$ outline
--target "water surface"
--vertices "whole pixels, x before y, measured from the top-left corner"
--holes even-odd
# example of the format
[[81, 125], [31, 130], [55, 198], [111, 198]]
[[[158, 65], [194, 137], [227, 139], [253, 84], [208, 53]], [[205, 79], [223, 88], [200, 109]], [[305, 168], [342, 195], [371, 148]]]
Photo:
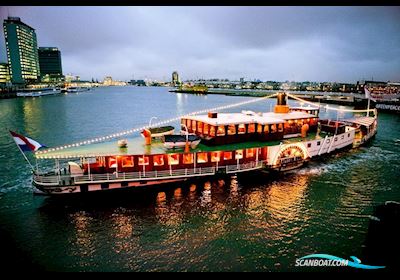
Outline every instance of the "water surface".
[[[131, 87], [108, 87], [81, 93], [30, 99], [26, 98], [0, 100], [0, 230], [8, 236], [18, 255], [33, 266], [48, 270], [75, 271], [291, 271], [299, 270], [294, 266], [296, 258], [313, 253], [325, 253], [347, 258], [360, 255], [368, 227], [368, 221], [374, 206], [389, 200], [400, 200], [399, 164], [400, 144], [394, 140], [400, 139], [400, 116], [380, 113], [378, 135], [369, 145], [356, 150], [342, 152], [311, 163], [305, 168], [291, 172], [280, 178], [272, 177], [266, 174], [235, 176], [224, 178], [214, 178], [170, 185], [145, 191], [131, 191], [63, 200], [33, 195], [29, 169], [8, 133], [8, 129], [17, 131], [51, 147], [70, 143], [112, 133], [147, 124], [152, 116], [165, 119], [191, 112], [246, 100], [252, 98], [217, 95], [193, 95], [169, 93], [167, 88]], [[242, 110], [267, 111], [276, 103], [274, 99], [229, 110], [238, 112]], [[335, 111], [323, 111], [321, 117], [337, 118]], [[351, 114], [339, 114], [340, 119]]]

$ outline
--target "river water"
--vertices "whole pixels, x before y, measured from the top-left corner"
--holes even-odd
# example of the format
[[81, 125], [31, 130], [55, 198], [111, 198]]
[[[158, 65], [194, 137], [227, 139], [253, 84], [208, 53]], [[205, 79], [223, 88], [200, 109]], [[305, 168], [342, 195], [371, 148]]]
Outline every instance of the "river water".
[[[306, 167], [277, 178], [262, 173], [222, 179], [212, 178], [141, 191], [126, 191], [67, 199], [60, 199], [34, 195], [29, 169], [10, 136], [8, 130], [18, 131], [50, 147], [110, 134], [146, 124], [154, 116], [161, 120], [191, 112], [246, 100], [252, 98], [217, 95], [194, 95], [170, 93], [166, 87], [107, 87], [79, 93], [30, 99], [24, 98], [0, 100], [0, 232], [7, 238], [2, 242], [9, 250], [1, 253], [15, 264], [27, 264], [33, 269], [68, 271], [301, 271], [308, 269], [295, 267], [295, 260], [308, 254], [321, 253], [334, 255], [347, 259], [351, 256], [360, 256], [368, 228], [368, 222], [374, 206], [389, 200], [400, 200], [399, 163], [400, 147], [400, 116], [380, 113], [378, 134], [370, 144], [355, 150], [343, 152], [312, 162]], [[268, 111], [276, 100], [265, 100], [229, 111], [245, 110]], [[336, 111], [322, 111], [320, 116], [336, 119]], [[348, 114], [339, 114], [339, 118], [348, 117]]]

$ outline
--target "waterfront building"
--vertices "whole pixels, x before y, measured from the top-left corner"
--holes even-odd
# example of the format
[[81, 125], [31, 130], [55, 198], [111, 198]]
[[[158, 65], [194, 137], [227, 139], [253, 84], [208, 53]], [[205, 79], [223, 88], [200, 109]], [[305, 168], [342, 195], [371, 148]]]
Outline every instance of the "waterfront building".
[[6, 47], [8, 61], [12, 82], [16, 84], [23, 84], [37, 81], [40, 76], [40, 71], [37, 47], [37, 41], [35, 29], [24, 23], [17, 17], [9, 17], [3, 21], [3, 25]]
[[61, 57], [61, 53], [58, 48], [54, 47], [39, 47], [38, 51], [41, 79], [44, 82], [58, 82], [63, 80], [62, 70]]
[[112, 77], [110, 76], [108, 76], [104, 78], [103, 83], [104, 86], [111, 86], [113, 82]]
[[66, 76], [65, 74], [65, 82], [80, 81], [80, 76], [71, 74], [67, 74]]
[[0, 87], [4, 88], [5, 86], [10, 85], [11, 81], [10, 70], [9, 72], [9, 67], [8, 63], [0, 63]]
[[172, 74], [172, 83], [174, 86], [178, 86], [181, 83], [178, 72], [176, 71], [175, 70]]
[[128, 84], [126, 82], [113, 80], [111, 76], [108, 76], [104, 78], [103, 85], [106, 86], [124, 86]]

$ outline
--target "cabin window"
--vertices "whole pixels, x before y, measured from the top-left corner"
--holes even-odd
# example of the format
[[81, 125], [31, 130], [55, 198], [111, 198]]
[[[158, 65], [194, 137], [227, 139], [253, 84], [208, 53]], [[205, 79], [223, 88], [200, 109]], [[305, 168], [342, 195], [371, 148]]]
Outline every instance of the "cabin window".
[[122, 167], [132, 167], [134, 166], [133, 157], [122, 157]]
[[269, 125], [267, 124], [265, 125], [264, 126], [264, 133], [269, 133]]
[[117, 168], [117, 158], [115, 157], [109, 157], [108, 164], [110, 169], [111, 168]]
[[209, 131], [209, 125], [206, 123], [204, 123], [203, 130], [203, 134], [208, 135]]
[[104, 158], [102, 157], [96, 157], [96, 161], [99, 167], [104, 167], [105, 165]]
[[224, 160], [231, 160], [232, 158], [232, 152], [224, 152]]
[[204, 163], [208, 162], [208, 153], [204, 152], [200, 153], [198, 153], [197, 156], [197, 163]]
[[155, 166], [160, 166], [164, 165], [164, 156], [162, 155], [157, 155], [153, 156], [154, 167]]
[[215, 137], [216, 131], [216, 127], [214, 126], [210, 126], [210, 129], [209, 136]]
[[272, 124], [271, 127], [271, 133], [275, 133], [277, 131], [276, 124]]
[[344, 139], [344, 135], [343, 136], [342, 134], [341, 139]]
[[190, 129], [192, 127], [191, 124], [191, 120], [186, 120], [186, 124], [188, 129]]
[[197, 129], [199, 133], [203, 133], [203, 123], [202, 122], [198, 122], [198, 126]]
[[245, 124], [239, 124], [238, 127], [238, 134], [245, 134], [246, 133], [246, 129]]
[[235, 135], [236, 133], [236, 126], [232, 124], [228, 126], [228, 135]]
[[186, 153], [188, 154], [183, 154], [183, 163], [186, 164], [193, 164], [194, 160], [194, 154], [190, 153]]
[[138, 160], [138, 165], [142, 165], [141, 166], [145, 165], [149, 165], [149, 157], [147, 156], [142, 156], [144, 157], [139, 157]]
[[307, 146], [309, 148], [311, 148], [311, 143], [308, 143]]
[[350, 133], [348, 133], [348, 137], [350, 137]]
[[218, 152], [212, 152], [211, 155], [211, 162], [219, 162], [220, 160], [220, 154], [222, 153]]
[[259, 124], [257, 126], [257, 133], [260, 134], [262, 133], [262, 126], [263, 125]]
[[248, 149], [246, 149], [246, 158], [250, 158], [254, 157], [254, 149], [252, 148]]
[[225, 127], [224, 125], [220, 125], [219, 127], [218, 125], [217, 136], [224, 136], [225, 134]]
[[168, 157], [168, 164], [171, 165], [178, 165], [179, 163], [179, 154], [169, 154]]
[[194, 120], [192, 120], [192, 130], [195, 131], [196, 131], [196, 121]]
[[321, 142], [319, 140], [317, 143], [317, 146], [320, 146]]
[[279, 132], [283, 132], [283, 124], [281, 123], [282, 124], [278, 124], [278, 130]]
[[338, 139], [339, 138], [335, 137], [334, 141], [337, 141]]
[[243, 157], [243, 150], [236, 150], [235, 153], [235, 159], [242, 159]]
[[249, 124], [248, 127], [248, 133], [254, 133], [255, 131], [255, 124], [253, 123], [251, 124]]

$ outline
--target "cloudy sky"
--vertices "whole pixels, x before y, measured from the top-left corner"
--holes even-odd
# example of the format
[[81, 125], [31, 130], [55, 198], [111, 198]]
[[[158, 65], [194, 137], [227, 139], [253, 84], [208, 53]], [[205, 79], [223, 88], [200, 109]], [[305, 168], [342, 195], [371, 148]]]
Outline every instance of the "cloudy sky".
[[[110, 75], [115, 79], [141, 79], [145, 78], [169, 80], [174, 69], [179, 72], [182, 79], [212, 78], [278, 80], [355, 82], [361, 79], [400, 81], [400, 7], [0, 7], [1, 22], [8, 14], [20, 17], [22, 21], [36, 29], [39, 46], [56, 46], [62, 51], [63, 74], [72, 73], [87, 79], [95, 78], [102, 80], [104, 76]], [[6, 61], [4, 36], [1, 32], [0, 61]]]

